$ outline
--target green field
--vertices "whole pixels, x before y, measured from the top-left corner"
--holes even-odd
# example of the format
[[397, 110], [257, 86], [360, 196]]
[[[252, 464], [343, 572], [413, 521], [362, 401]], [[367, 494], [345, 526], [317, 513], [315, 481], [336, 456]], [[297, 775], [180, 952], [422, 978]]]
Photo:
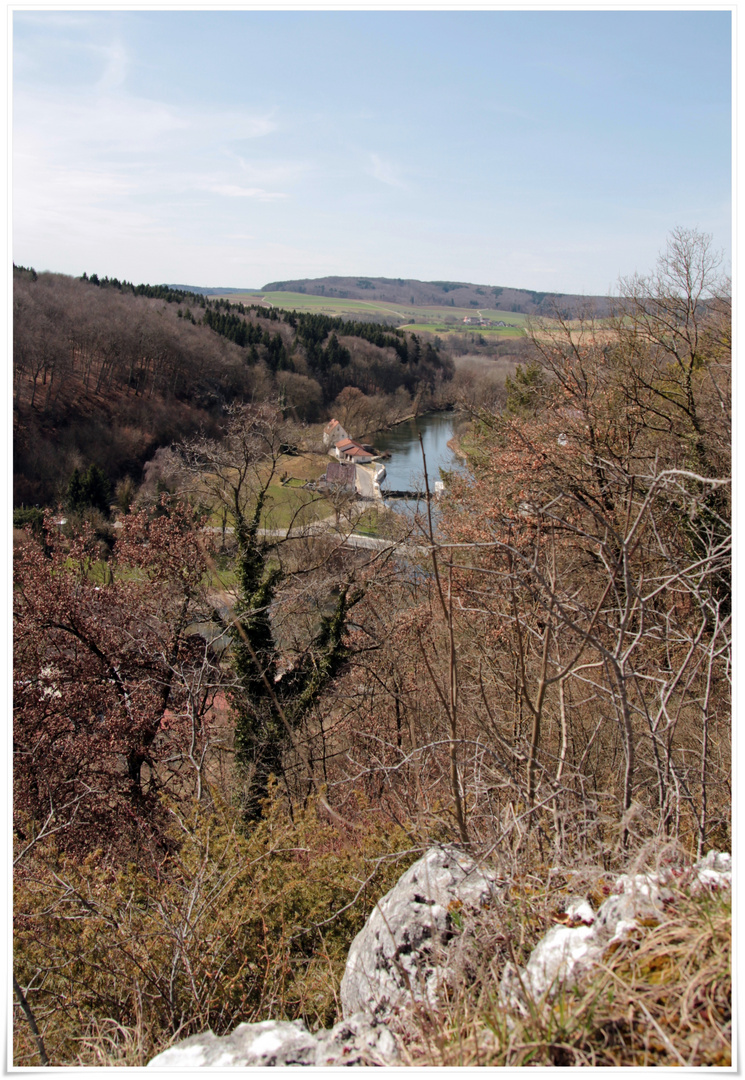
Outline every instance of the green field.
[[477, 309], [446, 306], [419, 306], [312, 295], [306, 293], [246, 291], [245, 293], [233, 293], [225, 297], [232, 303], [255, 304], [262, 301], [271, 306], [301, 312], [318, 313], [361, 321], [371, 315], [383, 315], [390, 319], [396, 318], [396, 325], [416, 333], [423, 332], [443, 334], [452, 333], [479, 333], [499, 338], [522, 336], [527, 318], [524, 314], [483, 309], [484, 315], [490, 322], [503, 321], [509, 325], [505, 327], [482, 327], [463, 323], [463, 318], [477, 314]]
[[[276, 478], [269, 484], [260, 527], [267, 529], [285, 529], [291, 527], [298, 527], [326, 519], [333, 514], [333, 507], [330, 502], [304, 486], [307, 481], [318, 479], [326, 469], [329, 460], [326, 454], [303, 453], [286, 455], [279, 459]], [[208, 524], [213, 528], [221, 528], [222, 516], [219, 506], [211, 505], [209, 477], [208, 481], [200, 496], [203, 505], [208, 509]], [[231, 528], [234, 524], [232, 515], [228, 513], [227, 524]]]
[[328, 518], [333, 512], [333, 507], [328, 501], [307, 490], [274, 484], [269, 487], [266, 507], [262, 517], [262, 527], [266, 529], [279, 529], [296, 528]]
[[[429, 322], [420, 321], [404, 324], [403, 328], [413, 333], [433, 333], [441, 336], [445, 334], [480, 334], [485, 338], [499, 340], [524, 336], [525, 330], [516, 324], [505, 327], [493, 327], [473, 325], [466, 325], [461, 322], [455, 325], [436, 322]], [[525, 315], [517, 317], [524, 319]]]

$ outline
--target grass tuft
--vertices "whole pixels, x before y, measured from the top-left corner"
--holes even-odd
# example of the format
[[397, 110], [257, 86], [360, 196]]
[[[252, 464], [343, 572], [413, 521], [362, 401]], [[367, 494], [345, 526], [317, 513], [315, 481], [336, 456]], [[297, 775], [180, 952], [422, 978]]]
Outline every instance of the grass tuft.
[[[549, 1004], [531, 1002], [527, 1017], [507, 1009], [499, 997], [499, 983], [506, 956], [511, 953], [522, 964], [530, 947], [521, 948], [514, 925], [511, 938], [504, 939], [504, 911], [499, 907], [491, 911], [491, 939], [477, 938], [483, 959], [477, 972], [469, 965], [462, 967], [456, 988], [444, 988], [437, 1008], [420, 1007], [400, 1023], [408, 1065], [461, 1067], [588, 1066], [596, 1067], [629, 1066], [725, 1067], [731, 1064], [731, 899], [729, 891], [694, 896], [678, 892], [664, 923], [650, 930], [641, 930], [613, 951], [577, 987], [563, 991]], [[513, 886], [509, 902], [521, 927], [538, 922], [535, 895]], [[550, 918], [550, 904], [545, 907], [542, 916]], [[542, 933], [530, 933], [534, 945]]]

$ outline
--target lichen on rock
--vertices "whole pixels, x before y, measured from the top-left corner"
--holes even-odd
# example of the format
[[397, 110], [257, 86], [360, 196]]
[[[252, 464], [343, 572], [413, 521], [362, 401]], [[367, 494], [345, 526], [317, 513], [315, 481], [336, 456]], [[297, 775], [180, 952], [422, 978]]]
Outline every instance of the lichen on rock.
[[478, 864], [461, 850], [453, 846], [439, 846], [432, 848], [406, 871], [394, 888], [380, 900], [351, 946], [341, 987], [341, 999], [344, 1016], [363, 1011], [380, 1018], [390, 1017], [401, 1006], [413, 1001], [435, 1003], [438, 991], [447, 974], [447, 947], [454, 934], [454, 916], [463, 909], [480, 910], [496, 896], [499, 880], [496, 873]]

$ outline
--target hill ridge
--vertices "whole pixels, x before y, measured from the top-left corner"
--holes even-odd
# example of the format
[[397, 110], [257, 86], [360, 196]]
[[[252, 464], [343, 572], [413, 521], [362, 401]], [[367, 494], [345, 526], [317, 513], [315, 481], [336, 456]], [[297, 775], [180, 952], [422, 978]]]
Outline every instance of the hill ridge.
[[236, 293], [289, 292], [329, 298], [372, 301], [419, 306], [447, 306], [513, 312], [528, 315], [554, 316], [558, 310], [565, 317], [572, 317], [590, 307], [597, 316], [609, 315], [611, 306], [611, 297], [534, 290], [446, 280], [423, 281], [418, 279], [355, 275], [351, 276], [329, 275], [324, 277], [289, 279], [270, 282], [258, 290], [223, 289], [189, 286], [189, 290], [209, 295], [226, 295]]

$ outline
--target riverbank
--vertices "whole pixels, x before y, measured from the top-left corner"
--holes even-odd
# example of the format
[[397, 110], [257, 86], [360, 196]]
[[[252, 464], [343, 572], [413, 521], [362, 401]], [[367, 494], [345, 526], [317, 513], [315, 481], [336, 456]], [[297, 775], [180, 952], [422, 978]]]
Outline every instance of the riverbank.
[[462, 448], [461, 441], [461, 436], [456, 433], [454, 433], [451, 439], [448, 440], [446, 445], [457, 457], [465, 463], [467, 463], [467, 455]]

